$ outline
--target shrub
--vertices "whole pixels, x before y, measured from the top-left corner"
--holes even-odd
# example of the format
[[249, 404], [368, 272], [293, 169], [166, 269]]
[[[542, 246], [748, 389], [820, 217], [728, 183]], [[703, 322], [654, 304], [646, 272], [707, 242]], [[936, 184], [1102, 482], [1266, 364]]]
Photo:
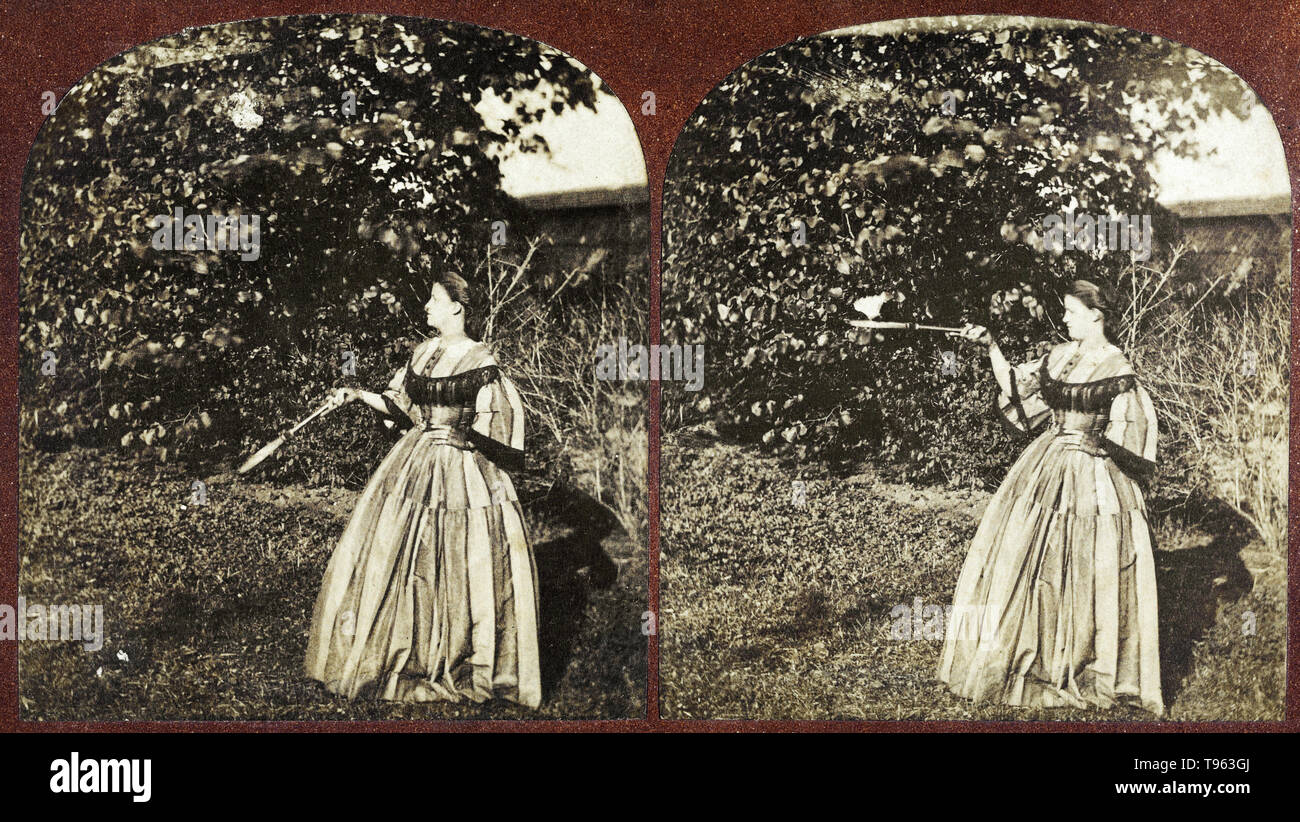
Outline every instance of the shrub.
[[1258, 277], [1222, 275], [1210, 283], [1189, 283], [1175, 274], [1181, 249], [1165, 267], [1136, 266], [1125, 280], [1133, 299], [1128, 314], [1133, 364], [1152, 395], [1159, 417], [1161, 474], [1165, 497], [1197, 493], [1224, 501], [1253, 528], [1273, 555], [1284, 560], [1287, 541], [1290, 367], [1290, 265]]
[[[1146, 160], [1194, 122], [1181, 112], [1194, 86], [1197, 110], [1247, 112], [1245, 88], [1228, 69], [1176, 44], [1136, 32], [1088, 25], [818, 37], [785, 45], [735, 71], [706, 98], [685, 127], [670, 160], [665, 190], [664, 341], [705, 344], [708, 378], [700, 396], [665, 386], [665, 426], [715, 419], [721, 433], [805, 454], [873, 454], [899, 459], [910, 476], [968, 478], [980, 474], [995, 434], [986, 423], [988, 375], [961, 349], [956, 374], [940, 373], [941, 351], [957, 349], [951, 340], [928, 333], [875, 335], [848, 327], [853, 300], [866, 294], [893, 293], [882, 317], [956, 326], [968, 320], [993, 327], [1013, 361], [1029, 356], [1032, 346], [1054, 336], [1060, 293], [1077, 277], [1116, 282], [1128, 255], [1045, 252], [1040, 231], [1044, 216], [1072, 210], [1094, 214], [1153, 214], [1158, 238], [1177, 233], [1169, 215], [1158, 208]], [[1138, 98], [1171, 120], [1151, 130], [1131, 103]]]
[[[258, 19], [191, 30], [133, 49], [93, 70], [70, 92], [44, 126], [28, 162], [23, 189], [20, 319], [20, 385], [26, 441], [46, 445], [79, 441], [151, 450], [163, 458], [187, 449], [208, 456], [245, 450], [318, 401], [339, 379], [345, 350], [354, 353], [360, 380], [385, 379], [402, 360], [411, 336], [420, 331], [405, 307], [426, 298], [432, 274], [445, 267], [472, 273], [481, 262], [493, 222], [515, 216], [497, 168], [503, 152], [543, 148], [539, 141], [521, 137], [521, 126], [570, 107], [594, 104], [596, 80], [582, 67], [540, 43], [490, 29], [421, 19], [323, 16]], [[185, 214], [260, 218], [260, 254], [247, 260], [232, 251], [154, 249], [152, 218], [178, 209]], [[514, 115], [493, 128], [474, 107], [489, 90], [503, 97], [538, 88], [548, 93], [518, 98]], [[365, 453], [373, 436], [334, 444]], [[41, 372], [55, 356], [55, 374]]]

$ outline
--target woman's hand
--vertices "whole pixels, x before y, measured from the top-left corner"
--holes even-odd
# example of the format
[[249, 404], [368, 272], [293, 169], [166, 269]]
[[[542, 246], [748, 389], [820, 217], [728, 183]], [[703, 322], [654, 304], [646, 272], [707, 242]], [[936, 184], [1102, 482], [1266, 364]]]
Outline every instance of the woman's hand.
[[327, 400], [327, 403], [333, 408], [337, 408], [355, 400], [359, 397], [360, 392], [354, 388], [344, 387], [336, 388]]
[[994, 340], [990, 332], [984, 326], [972, 324], [966, 324], [959, 332], [949, 332], [949, 336], [957, 337], [969, 341], [979, 343], [986, 346], [993, 346]]

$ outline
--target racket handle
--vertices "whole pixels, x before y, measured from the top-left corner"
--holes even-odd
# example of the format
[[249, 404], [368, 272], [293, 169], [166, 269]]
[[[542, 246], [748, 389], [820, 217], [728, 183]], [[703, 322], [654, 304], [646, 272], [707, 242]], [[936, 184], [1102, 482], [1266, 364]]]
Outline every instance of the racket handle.
[[919, 324], [914, 327], [920, 330], [927, 330], [951, 333], [957, 333], [961, 331], [961, 328], [950, 327], [929, 325], [921, 325]]
[[936, 331], [948, 333], [955, 333], [960, 332], [961, 328], [922, 324], [907, 322], [866, 320], [850, 320], [850, 324], [860, 328], [883, 330], [917, 330]]
[[308, 423], [330, 410], [333, 410], [328, 401], [311, 414], [297, 423], [286, 433], [286, 437], [294, 434]]

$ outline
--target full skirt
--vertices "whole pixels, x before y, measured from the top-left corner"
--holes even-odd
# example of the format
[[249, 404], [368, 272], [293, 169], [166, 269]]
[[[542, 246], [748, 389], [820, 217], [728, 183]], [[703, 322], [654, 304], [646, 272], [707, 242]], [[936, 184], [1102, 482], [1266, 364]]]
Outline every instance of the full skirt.
[[306, 674], [345, 697], [372, 696], [408, 702], [467, 699], [478, 702], [496, 695], [534, 708], [541, 702], [536, 567], [520, 506], [508, 476], [478, 452], [435, 441], [416, 428], [405, 435], [376, 470], [367, 485], [327, 567], [313, 613], [306, 660]]
[[1033, 442], [1015, 463], [983, 515], [958, 580], [937, 675], [955, 693], [978, 702], [993, 701], [1016, 706], [1110, 707], [1118, 702], [1135, 704], [1157, 715], [1163, 712], [1159, 670], [1158, 621], [1152, 539], [1141, 488], [1109, 459], [1067, 449], [1050, 431]]

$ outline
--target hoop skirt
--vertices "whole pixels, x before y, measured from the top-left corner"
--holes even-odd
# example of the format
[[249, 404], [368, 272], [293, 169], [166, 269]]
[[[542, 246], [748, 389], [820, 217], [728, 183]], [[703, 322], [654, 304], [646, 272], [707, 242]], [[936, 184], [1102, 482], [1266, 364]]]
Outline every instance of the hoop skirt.
[[519, 502], [507, 471], [523, 466], [523, 408], [516, 388], [500, 372], [486, 347], [476, 342], [462, 354], [444, 357], [442, 347], [426, 340], [382, 393], [393, 417], [408, 417], [414, 424], [379, 465], [364, 490], [327, 567], [314, 609], [305, 664], [307, 674], [345, 697], [373, 696], [407, 702], [468, 699], [477, 702], [496, 696], [535, 708], [541, 701], [536, 567]]
[[[978, 702], [994, 701], [1017, 706], [1109, 707], [1119, 702], [1135, 704], [1157, 715], [1163, 712], [1159, 669], [1158, 622], [1152, 538], [1142, 489], [1154, 473], [1157, 429], [1153, 404], [1120, 350], [1111, 346], [1095, 364], [1081, 366], [1077, 343], [1055, 347], [1047, 356], [1012, 369], [1011, 394], [998, 397], [998, 412], [1006, 425], [1021, 435], [1043, 429], [1014, 464], [983, 515], [957, 582], [937, 676], [955, 693]], [[1074, 447], [1066, 435], [1077, 435], [1083, 444]]]

